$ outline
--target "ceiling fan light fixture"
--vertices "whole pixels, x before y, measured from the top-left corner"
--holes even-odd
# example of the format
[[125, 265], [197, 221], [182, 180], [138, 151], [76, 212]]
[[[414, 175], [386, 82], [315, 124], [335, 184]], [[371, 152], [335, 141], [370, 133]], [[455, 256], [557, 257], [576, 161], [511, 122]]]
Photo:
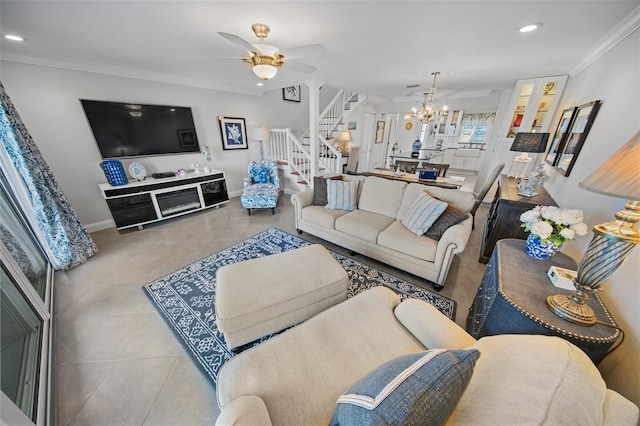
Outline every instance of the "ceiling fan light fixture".
[[542, 26], [542, 24], [538, 23], [532, 23], [534, 24], [529, 24], [521, 27], [519, 30], [522, 33], [532, 32]]
[[259, 78], [263, 80], [268, 80], [274, 78], [276, 75], [278, 70], [275, 66], [263, 64], [257, 64], [252, 67], [254, 74]]
[[263, 55], [270, 56], [276, 56], [276, 53], [280, 50], [276, 47], [271, 45], [263, 44], [258, 44], [253, 46]]

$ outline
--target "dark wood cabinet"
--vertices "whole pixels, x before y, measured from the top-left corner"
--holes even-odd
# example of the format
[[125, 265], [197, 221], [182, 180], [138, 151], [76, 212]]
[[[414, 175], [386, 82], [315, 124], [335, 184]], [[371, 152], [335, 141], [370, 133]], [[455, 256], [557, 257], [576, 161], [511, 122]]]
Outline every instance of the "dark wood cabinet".
[[557, 206], [555, 202], [549, 195], [543, 187], [537, 188], [538, 195], [531, 197], [519, 195], [516, 178], [501, 175], [498, 182], [498, 188], [487, 217], [483, 232], [482, 241], [479, 258], [479, 262], [483, 263], [487, 263], [490, 258], [497, 241], [507, 238], [526, 239], [528, 235], [523, 230], [520, 226], [520, 215], [524, 212], [533, 208], [537, 205]]

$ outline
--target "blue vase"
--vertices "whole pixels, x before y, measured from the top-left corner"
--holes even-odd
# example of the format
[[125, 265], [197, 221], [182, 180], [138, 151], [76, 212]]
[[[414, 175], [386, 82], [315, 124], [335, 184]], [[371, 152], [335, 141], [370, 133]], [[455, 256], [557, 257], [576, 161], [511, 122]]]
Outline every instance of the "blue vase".
[[421, 149], [422, 143], [419, 139], [417, 139], [413, 142], [412, 147], [412, 152], [415, 153], [419, 153], [420, 149]]
[[530, 233], [526, 241], [526, 253], [531, 257], [535, 259], [543, 260], [551, 258], [552, 256], [556, 254], [560, 247], [555, 245], [554, 243], [548, 240], [543, 242], [536, 236]]

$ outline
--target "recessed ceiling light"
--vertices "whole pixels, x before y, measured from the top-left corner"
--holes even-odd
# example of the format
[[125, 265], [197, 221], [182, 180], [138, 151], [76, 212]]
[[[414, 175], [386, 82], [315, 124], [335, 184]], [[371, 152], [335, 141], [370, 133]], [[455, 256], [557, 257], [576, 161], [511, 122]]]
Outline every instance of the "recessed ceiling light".
[[257, 86], [261, 87], [265, 85], [263, 84], [265, 83], [259, 82], [258, 81]]
[[536, 24], [532, 24], [526, 25], [520, 28], [519, 31], [524, 33], [533, 31], [537, 29], [543, 25], [539, 23], [534, 23]]
[[8, 40], [21, 42], [26, 40], [22, 37], [14, 34], [4, 34], [4, 38], [8, 39]]

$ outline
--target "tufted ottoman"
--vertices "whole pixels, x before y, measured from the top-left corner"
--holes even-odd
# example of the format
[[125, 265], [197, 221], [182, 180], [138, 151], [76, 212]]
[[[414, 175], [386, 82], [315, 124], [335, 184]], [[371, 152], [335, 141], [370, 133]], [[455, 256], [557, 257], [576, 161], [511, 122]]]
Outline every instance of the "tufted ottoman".
[[215, 302], [217, 326], [224, 335], [228, 348], [232, 349], [301, 322], [338, 303], [346, 300], [349, 281], [346, 271], [323, 246], [317, 244], [282, 253], [263, 257], [224, 266], [217, 270], [216, 298]]

